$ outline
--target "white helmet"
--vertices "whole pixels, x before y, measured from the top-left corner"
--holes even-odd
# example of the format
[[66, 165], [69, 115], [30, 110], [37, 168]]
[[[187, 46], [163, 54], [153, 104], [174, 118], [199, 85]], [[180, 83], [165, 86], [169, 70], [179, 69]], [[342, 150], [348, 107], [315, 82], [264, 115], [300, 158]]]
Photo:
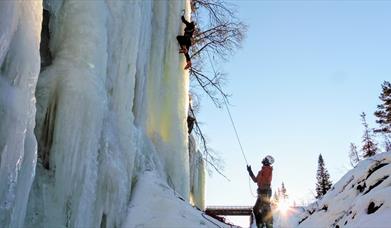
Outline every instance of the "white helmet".
[[270, 165], [274, 163], [274, 158], [272, 156], [268, 155], [262, 160], [262, 163], [265, 165]]

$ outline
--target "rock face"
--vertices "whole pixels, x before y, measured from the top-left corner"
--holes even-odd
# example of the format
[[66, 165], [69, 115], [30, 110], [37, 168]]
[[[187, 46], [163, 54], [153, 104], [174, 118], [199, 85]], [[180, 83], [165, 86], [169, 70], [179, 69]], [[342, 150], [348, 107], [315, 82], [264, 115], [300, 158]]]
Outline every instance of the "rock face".
[[175, 36], [183, 30], [180, 18], [183, 9], [189, 12], [188, 0], [178, 1], [125, 1], [103, 0], [90, 1], [68, 0], [31, 1], [0, 1], [0, 185], [0, 223], [6, 227], [34, 226], [39, 227], [117, 227], [122, 225], [127, 215], [129, 203], [132, 199], [132, 192], [144, 172], [153, 170], [165, 182], [188, 202], [191, 198], [199, 207], [203, 205], [203, 165], [194, 166], [199, 160], [195, 147], [190, 148], [193, 155], [189, 160], [188, 137], [186, 123], [188, 100], [188, 74], [183, 71], [184, 59], [179, 53]]

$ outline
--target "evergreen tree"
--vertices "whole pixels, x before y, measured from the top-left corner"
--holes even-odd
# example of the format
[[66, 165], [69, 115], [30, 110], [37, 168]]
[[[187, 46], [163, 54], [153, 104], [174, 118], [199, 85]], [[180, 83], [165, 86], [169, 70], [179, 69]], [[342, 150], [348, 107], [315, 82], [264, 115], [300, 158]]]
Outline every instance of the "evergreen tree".
[[382, 92], [379, 97], [379, 98], [382, 102], [381, 104], [377, 106], [377, 110], [374, 114], [377, 118], [376, 123], [378, 123], [380, 127], [376, 129], [375, 130], [376, 133], [383, 133], [390, 134], [391, 132], [391, 83], [387, 81], [384, 81], [382, 85]]
[[285, 187], [283, 181], [281, 186], [280, 193], [280, 198], [284, 200], [286, 200], [288, 198], [287, 191]]
[[376, 143], [374, 142], [372, 134], [368, 126], [366, 119], [366, 115], [364, 112], [360, 115], [362, 119], [362, 123], [364, 127], [364, 132], [362, 142], [363, 144], [362, 149], [363, 157], [366, 158], [370, 157], [375, 155], [378, 149]]
[[350, 150], [349, 154], [350, 162], [353, 167], [355, 167], [360, 160], [358, 152], [357, 147], [354, 143], [351, 143], [350, 146]]
[[275, 204], [278, 204], [280, 200], [280, 189], [278, 189], [278, 190], [274, 192], [273, 200]]
[[317, 180], [316, 187], [316, 191], [317, 195], [316, 198], [318, 199], [325, 195], [327, 191], [331, 188], [332, 184], [331, 179], [330, 181], [330, 176], [325, 166], [325, 164], [322, 156], [320, 153], [318, 160]]

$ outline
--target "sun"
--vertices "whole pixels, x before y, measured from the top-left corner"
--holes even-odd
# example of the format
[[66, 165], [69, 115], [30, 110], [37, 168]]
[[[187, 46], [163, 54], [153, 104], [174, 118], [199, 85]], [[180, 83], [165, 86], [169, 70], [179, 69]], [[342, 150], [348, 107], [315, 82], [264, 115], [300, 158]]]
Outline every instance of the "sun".
[[280, 213], [285, 214], [287, 213], [290, 208], [290, 206], [288, 202], [285, 200], [281, 200], [283, 201], [278, 202], [277, 209]]

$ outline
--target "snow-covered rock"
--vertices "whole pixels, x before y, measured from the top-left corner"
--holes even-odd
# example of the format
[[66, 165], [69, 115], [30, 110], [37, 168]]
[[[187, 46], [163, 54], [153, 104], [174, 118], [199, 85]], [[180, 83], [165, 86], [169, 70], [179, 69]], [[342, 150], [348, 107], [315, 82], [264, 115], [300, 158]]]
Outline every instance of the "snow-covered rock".
[[391, 227], [391, 152], [385, 152], [362, 161], [353, 169], [346, 174], [325, 194], [323, 198], [310, 205], [306, 208], [305, 212], [300, 215], [298, 227]]

